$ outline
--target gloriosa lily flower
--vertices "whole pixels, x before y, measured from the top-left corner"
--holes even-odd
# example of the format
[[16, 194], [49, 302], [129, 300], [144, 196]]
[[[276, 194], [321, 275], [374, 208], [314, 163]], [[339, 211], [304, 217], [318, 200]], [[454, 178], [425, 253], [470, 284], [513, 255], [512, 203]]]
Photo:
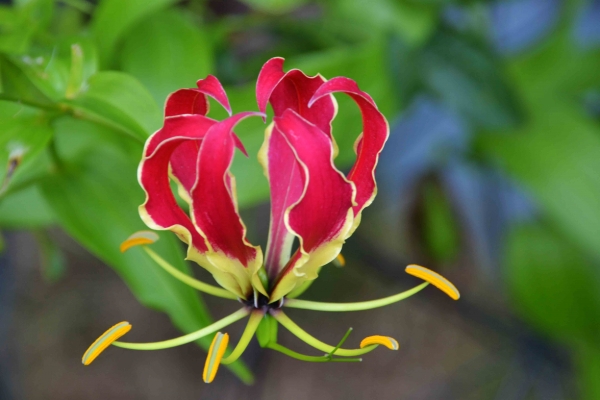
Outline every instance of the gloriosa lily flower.
[[[376, 335], [364, 339], [356, 350], [341, 348], [350, 330], [335, 347], [322, 342], [297, 326], [282, 310], [286, 307], [326, 311], [356, 311], [385, 306], [407, 298], [432, 283], [454, 299], [459, 299], [458, 290], [443, 277], [423, 267], [410, 264], [405, 271], [427, 281], [409, 290], [383, 299], [354, 303], [324, 303], [295, 299], [317, 278], [320, 268], [331, 262], [343, 262], [340, 252], [344, 242], [358, 227], [363, 209], [371, 204], [376, 194], [375, 167], [389, 132], [387, 121], [368, 94], [360, 90], [353, 80], [343, 77], [327, 80], [319, 75], [311, 77], [296, 69], [283, 72], [283, 58], [273, 58], [264, 65], [257, 80], [256, 96], [260, 112], [245, 112], [233, 115], [225, 91], [213, 75], [197, 82], [197, 88], [176, 90], [166, 101], [164, 126], [147, 140], [138, 175], [139, 181], [148, 196], [139, 209], [141, 217], [151, 229], [172, 231], [188, 246], [187, 257], [210, 272], [220, 287], [201, 282], [173, 267], [147, 246], [159, 238], [151, 231], [138, 232], [123, 242], [122, 251], [139, 244], [163, 268], [175, 278], [205, 293], [241, 302], [243, 306], [240, 310], [200, 330], [175, 339], [152, 343], [129, 343], [115, 341], [132, 328], [127, 321], [117, 324], [102, 335], [83, 356], [83, 364], [88, 365], [109, 345], [132, 349], [163, 349], [191, 342], [216, 332], [205, 365], [203, 378], [207, 383], [213, 380], [220, 364], [228, 364], [238, 359], [256, 333], [260, 345], [301, 360], [317, 362], [338, 361], [361, 361], [357, 357], [382, 345], [397, 351], [398, 343], [391, 337]], [[238, 213], [234, 177], [229, 171], [236, 147], [246, 154], [242, 143], [232, 130], [244, 118], [259, 116], [266, 120], [266, 109], [270, 102], [274, 113], [273, 121], [266, 130], [264, 143], [258, 155], [271, 187], [271, 221], [266, 253], [246, 240], [246, 228]], [[363, 131], [355, 143], [356, 161], [346, 176], [333, 165], [338, 150], [330, 127], [338, 108], [333, 93], [346, 93], [357, 103], [363, 117]], [[277, 324], [326, 355], [314, 356], [300, 354], [277, 343]], [[232, 352], [225, 357], [229, 336], [217, 331], [249, 315], [245, 331]], [[208, 107], [207, 95], [228, 110], [230, 117], [220, 122], [207, 117]], [[178, 184], [178, 193], [189, 205], [189, 215], [179, 207], [170, 187], [170, 178]], [[299, 247], [292, 251], [296, 238]]]

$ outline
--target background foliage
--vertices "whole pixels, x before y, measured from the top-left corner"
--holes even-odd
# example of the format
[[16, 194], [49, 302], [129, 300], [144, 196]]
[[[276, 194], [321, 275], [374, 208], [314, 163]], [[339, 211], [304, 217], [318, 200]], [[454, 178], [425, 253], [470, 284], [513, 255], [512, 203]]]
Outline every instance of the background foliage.
[[[286, 66], [330, 77], [342, 75], [355, 79], [375, 100], [392, 124], [392, 133], [379, 170], [380, 195], [358, 231], [365, 252], [396, 265], [413, 257], [441, 268], [464, 288], [466, 300], [482, 286], [501, 295], [507, 311], [538, 336], [567, 349], [578, 396], [589, 400], [600, 397], [600, 252], [600, 1], [543, 0], [483, 1], [471, 0], [341, 0], [319, 1], [295, 0], [189, 1], [159, 0], [16, 0], [0, 5], [0, 226], [1, 230], [25, 229], [34, 231], [44, 258], [42, 271], [51, 282], [65, 274], [65, 257], [48, 229], [57, 225], [118, 273], [142, 304], [168, 314], [177, 327], [186, 333], [207, 324], [210, 317], [201, 299], [191, 290], [166, 276], [141, 252], [118, 253], [118, 244], [129, 234], [144, 227], [136, 212], [144, 197], [135, 177], [145, 138], [161, 126], [163, 100], [171, 92], [213, 73], [223, 81], [235, 112], [256, 109], [254, 81], [261, 64], [271, 56], [287, 57]], [[250, 210], [268, 200], [268, 185], [256, 160], [236, 158], [233, 170], [237, 177], [240, 206]], [[361, 122], [354, 105], [340, 96], [340, 113], [333, 127], [341, 151], [336, 163], [346, 169], [353, 160], [352, 146]], [[162, 232], [156, 248], [179, 269], [188, 270], [179, 241]], [[238, 131], [250, 154], [257, 154], [265, 128], [258, 119], [244, 122]], [[231, 366], [244, 382], [252, 378], [243, 364]], [[469, 269], [455, 267], [468, 254]]]

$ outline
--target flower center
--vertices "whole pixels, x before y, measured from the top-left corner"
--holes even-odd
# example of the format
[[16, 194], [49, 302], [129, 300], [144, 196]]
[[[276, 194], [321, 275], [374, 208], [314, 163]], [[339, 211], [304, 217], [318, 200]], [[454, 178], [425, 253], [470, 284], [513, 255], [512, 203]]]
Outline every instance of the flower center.
[[283, 298], [278, 301], [273, 303], [269, 303], [269, 298], [261, 293], [257, 292], [255, 296], [251, 297], [247, 300], [240, 300], [240, 302], [250, 308], [260, 310], [267, 312], [271, 310], [275, 310], [279, 309], [283, 306], [284, 300]]

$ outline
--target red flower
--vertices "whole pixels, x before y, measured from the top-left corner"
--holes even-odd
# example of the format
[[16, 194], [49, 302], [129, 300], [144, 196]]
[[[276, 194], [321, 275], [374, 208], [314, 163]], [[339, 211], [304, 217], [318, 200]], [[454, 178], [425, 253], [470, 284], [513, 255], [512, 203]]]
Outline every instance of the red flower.
[[[320, 267], [332, 261], [339, 253], [344, 242], [359, 225], [361, 211], [372, 202], [376, 192], [374, 172], [378, 157], [388, 136], [388, 124], [369, 95], [361, 91], [353, 80], [341, 77], [327, 81], [320, 76], [309, 77], [298, 70], [282, 72], [283, 58], [273, 58], [263, 66], [257, 81], [257, 98], [260, 111], [264, 113], [269, 102], [275, 114], [273, 123], [266, 129], [265, 141], [259, 155], [271, 188], [271, 226], [264, 265], [267, 281], [262, 284], [258, 274], [263, 266], [262, 250], [248, 243], [245, 237], [245, 227], [238, 214], [235, 195], [235, 180], [229, 171], [235, 146], [245, 153], [242, 143], [231, 130], [239, 120], [259, 113], [239, 113], [219, 123], [205, 116], [208, 110], [207, 95], [213, 97], [230, 112], [228, 99], [218, 80], [211, 76], [198, 82], [198, 89], [182, 89], [172, 94], [166, 102], [164, 127], [148, 139], [139, 171], [139, 180], [147, 195], [147, 200], [140, 208], [140, 214], [150, 228], [173, 230], [188, 246], [188, 257], [211, 272], [220, 285], [244, 299], [251, 298], [255, 290], [269, 297], [270, 303], [279, 300], [303, 283], [316, 278]], [[359, 105], [363, 118], [363, 133], [356, 143], [357, 161], [346, 176], [332, 164], [337, 150], [330, 126], [336, 112], [335, 91], [346, 93]], [[190, 203], [190, 216], [178, 207], [169, 185], [169, 174], [180, 186], [179, 194]], [[300, 248], [291, 255], [291, 245], [297, 236]]]

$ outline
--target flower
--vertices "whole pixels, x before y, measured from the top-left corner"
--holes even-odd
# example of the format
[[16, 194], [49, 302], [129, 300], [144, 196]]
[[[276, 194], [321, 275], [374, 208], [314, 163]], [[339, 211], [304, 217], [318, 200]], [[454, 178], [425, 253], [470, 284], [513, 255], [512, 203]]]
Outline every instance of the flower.
[[[384, 306], [411, 296], [432, 283], [455, 299], [459, 297], [458, 290], [443, 277], [423, 267], [412, 265], [405, 271], [427, 281], [412, 289], [383, 299], [354, 303], [321, 303], [296, 299], [318, 275], [323, 266], [335, 260], [343, 261], [340, 252], [344, 242], [358, 227], [363, 209], [371, 204], [376, 194], [375, 167], [389, 132], [387, 121], [371, 97], [349, 78], [339, 77], [328, 80], [319, 75], [310, 78], [297, 68], [284, 73], [282, 58], [273, 58], [264, 65], [258, 77], [256, 92], [259, 112], [232, 113], [226, 93], [217, 78], [210, 76], [197, 82], [197, 88], [177, 90], [166, 100], [164, 126], [147, 140], [138, 172], [139, 181], [146, 194], [146, 201], [139, 208], [141, 219], [153, 230], [171, 230], [188, 246], [187, 257], [210, 272], [220, 287], [201, 282], [177, 270], [147, 246], [159, 238], [151, 231], [136, 232], [122, 244], [122, 252], [138, 244], [163, 268], [174, 277], [203, 292], [225, 298], [238, 300], [244, 305], [241, 309], [207, 327], [179, 338], [153, 343], [128, 343], [115, 341], [132, 327], [124, 322], [112, 328], [99, 338], [84, 355], [83, 362], [87, 365], [110, 344], [131, 349], [158, 349], [180, 345], [217, 332], [210, 348], [203, 375], [206, 382], [212, 381], [220, 364], [230, 364], [241, 355], [256, 333], [261, 345], [305, 361], [360, 361], [358, 357], [381, 345], [397, 351], [398, 343], [391, 337], [376, 335], [365, 338], [357, 349], [340, 348], [350, 333], [349, 330], [337, 346], [325, 344], [304, 331], [284, 313], [283, 308], [288, 307], [327, 311], [354, 311]], [[264, 256], [261, 247], [251, 245], [246, 238], [246, 228], [239, 215], [236, 200], [235, 178], [229, 171], [236, 148], [248, 155], [233, 129], [242, 119], [259, 116], [266, 120], [267, 104], [272, 106], [274, 116], [265, 133], [265, 139], [258, 155], [271, 189], [271, 217], [268, 243]], [[338, 108], [333, 93], [344, 93], [356, 102], [362, 115], [363, 129], [355, 144], [356, 161], [347, 175], [337, 169], [333, 161], [338, 151], [332, 132], [332, 124]], [[306, 343], [327, 354], [323, 356], [302, 355], [278, 344], [276, 334], [279, 323]], [[247, 326], [234, 350], [225, 357], [229, 336], [218, 331], [224, 327], [249, 315]], [[208, 118], [208, 95], [228, 111], [229, 117], [221, 121]], [[189, 204], [189, 214], [179, 207], [170, 186], [170, 179], [177, 183], [179, 196]], [[299, 247], [291, 252], [296, 239]]]

